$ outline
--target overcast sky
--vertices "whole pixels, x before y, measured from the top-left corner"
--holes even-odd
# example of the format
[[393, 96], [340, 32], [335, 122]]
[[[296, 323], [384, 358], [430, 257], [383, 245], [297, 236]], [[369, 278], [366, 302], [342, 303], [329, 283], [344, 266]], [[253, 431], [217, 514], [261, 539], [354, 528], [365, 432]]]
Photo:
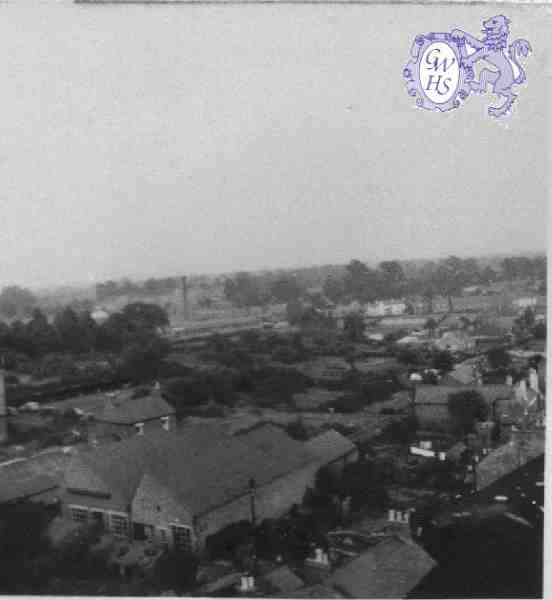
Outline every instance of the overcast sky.
[[551, 44], [542, 9], [531, 7], [502, 8], [512, 21], [512, 36], [529, 38], [535, 53], [525, 61], [527, 76], [512, 117], [497, 123], [485, 114], [493, 95], [472, 96], [460, 110], [440, 115], [414, 109], [400, 76], [415, 34], [458, 27], [478, 34], [481, 20], [494, 11], [485, 6], [462, 6], [165, 5], [75, 5], [70, 2], [13, 0], [0, 4], [2, 107], [0, 114], [0, 286], [13, 283], [32, 285], [91, 281], [124, 276], [140, 277], [346, 262], [353, 258], [368, 260], [544, 250], [545, 242], [549, 109], [544, 71]]

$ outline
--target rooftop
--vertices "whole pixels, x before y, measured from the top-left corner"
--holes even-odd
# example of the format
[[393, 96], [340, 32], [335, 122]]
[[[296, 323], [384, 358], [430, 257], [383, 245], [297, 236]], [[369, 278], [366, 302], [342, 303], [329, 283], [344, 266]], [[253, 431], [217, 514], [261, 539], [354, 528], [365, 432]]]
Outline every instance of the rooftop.
[[125, 441], [100, 447], [83, 454], [73, 460], [67, 472], [66, 483], [68, 488], [93, 491], [106, 498], [106, 504], [129, 505], [138, 487], [144, 479], [148, 485], [159, 484], [169, 489], [180, 502], [196, 514], [201, 514], [247, 492], [250, 479], [254, 478], [258, 487], [316, 460], [307, 450], [304, 444], [293, 440], [277, 427], [266, 425], [237, 436], [224, 436], [208, 427], [196, 427], [176, 433], [162, 430], [147, 436], [135, 436]]
[[326, 585], [330, 585], [347, 596], [355, 598], [405, 598], [410, 590], [426, 575], [433, 569], [436, 563], [426, 551], [415, 543], [398, 536], [382, 541], [344, 566], [336, 570], [326, 581]]
[[469, 386], [460, 388], [456, 385], [431, 385], [421, 384], [416, 386], [414, 400], [415, 404], [447, 404], [449, 394], [457, 393], [460, 391], [472, 390], [478, 392], [490, 403], [500, 399], [507, 399], [511, 397], [513, 392], [512, 387], [504, 384], [489, 384]]
[[356, 446], [348, 439], [333, 429], [331, 429], [307, 441], [306, 446], [309, 451], [325, 463], [329, 463], [343, 457], [356, 450]]
[[175, 409], [164, 400], [159, 392], [154, 391], [153, 393], [143, 396], [135, 398], [111, 398], [106, 401], [103, 410], [97, 411], [95, 415], [96, 420], [111, 423], [129, 425], [175, 414]]

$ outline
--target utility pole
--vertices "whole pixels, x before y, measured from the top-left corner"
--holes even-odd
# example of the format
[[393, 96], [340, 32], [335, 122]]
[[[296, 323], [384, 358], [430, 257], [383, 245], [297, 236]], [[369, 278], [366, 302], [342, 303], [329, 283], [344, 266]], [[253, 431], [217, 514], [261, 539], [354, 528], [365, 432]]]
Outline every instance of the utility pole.
[[254, 478], [249, 479], [249, 492], [250, 500], [251, 522], [254, 528], [256, 524], [256, 508], [255, 504], [256, 496], [256, 483]]

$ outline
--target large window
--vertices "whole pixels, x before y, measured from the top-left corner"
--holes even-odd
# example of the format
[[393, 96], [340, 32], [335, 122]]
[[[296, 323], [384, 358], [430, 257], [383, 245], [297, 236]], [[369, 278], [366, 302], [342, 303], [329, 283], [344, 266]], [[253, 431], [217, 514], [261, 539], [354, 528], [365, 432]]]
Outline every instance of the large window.
[[112, 532], [116, 535], [123, 536], [128, 536], [129, 530], [129, 522], [127, 517], [123, 515], [115, 514], [110, 514], [110, 528]]
[[174, 546], [176, 550], [185, 551], [192, 551], [192, 540], [191, 529], [188, 527], [176, 526], [172, 526], [173, 538], [174, 542]]
[[88, 520], [88, 510], [82, 507], [70, 506], [71, 519], [76, 523], [86, 523]]

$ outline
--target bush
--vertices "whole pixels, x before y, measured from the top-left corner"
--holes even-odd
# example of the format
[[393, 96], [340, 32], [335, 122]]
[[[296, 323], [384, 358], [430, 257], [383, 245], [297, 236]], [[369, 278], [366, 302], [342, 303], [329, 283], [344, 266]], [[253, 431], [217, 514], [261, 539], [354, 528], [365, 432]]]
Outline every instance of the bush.
[[502, 369], [508, 367], [511, 363], [511, 358], [505, 348], [501, 347], [497, 347], [489, 350], [486, 355], [489, 366], [494, 370], [497, 369]]
[[454, 393], [448, 395], [448, 408], [452, 418], [455, 430], [460, 434], [466, 434], [473, 431], [476, 421], [485, 420], [489, 413], [489, 409], [484, 399], [480, 393], [475, 390], [467, 390]]
[[360, 393], [349, 393], [341, 396], [331, 405], [336, 412], [343, 413], [352, 413], [362, 411], [366, 405], [366, 404]]
[[284, 429], [289, 436], [293, 439], [300, 441], [305, 441], [309, 438], [308, 431], [304, 424], [301, 420], [298, 419], [286, 425]]
[[151, 582], [161, 590], [170, 588], [180, 593], [187, 591], [195, 585], [199, 563], [197, 557], [191, 553], [174, 551], [166, 553], [156, 562]]

